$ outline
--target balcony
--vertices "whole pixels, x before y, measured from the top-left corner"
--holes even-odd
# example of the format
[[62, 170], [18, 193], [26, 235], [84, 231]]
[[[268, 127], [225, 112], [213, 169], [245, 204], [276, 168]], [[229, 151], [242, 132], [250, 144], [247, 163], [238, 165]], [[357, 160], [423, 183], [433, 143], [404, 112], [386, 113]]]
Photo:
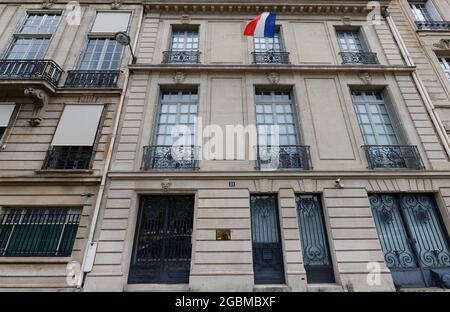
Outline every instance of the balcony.
[[53, 146], [51, 150], [48, 152], [47, 157], [44, 163], [43, 168], [45, 170], [85, 170], [89, 169], [91, 161], [93, 154], [93, 148], [90, 146]]
[[308, 170], [312, 169], [309, 146], [293, 145], [282, 145], [278, 146], [257, 146], [257, 159], [256, 168], [259, 170], [267, 170], [290, 169], [297, 169]]
[[420, 155], [416, 146], [402, 145], [367, 145], [363, 147], [369, 164], [368, 168], [373, 170], [374, 169], [407, 169], [418, 170], [425, 169]]
[[65, 84], [65, 88], [116, 88], [118, 80], [120, 74], [120, 70], [101, 70], [97, 71], [89, 70], [74, 70], [69, 72]]
[[0, 80], [39, 80], [44, 81], [48, 83], [53, 87], [57, 87], [59, 81], [63, 71], [54, 61], [50, 60], [0, 60]]
[[377, 54], [372, 52], [340, 52], [343, 62], [343, 64], [359, 64], [368, 65], [379, 64], [378, 57], [377, 59]]
[[415, 21], [417, 28], [423, 30], [423, 29], [436, 30], [449, 30], [450, 28], [450, 21]]
[[252, 53], [253, 57], [253, 63], [256, 64], [290, 64], [289, 56], [289, 52], [282, 52], [269, 51], [265, 52], [254, 52]]
[[200, 63], [200, 56], [201, 52], [199, 51], [164, 51], [163, 54], [163, 59], [162, 63], [167, 64], [196, 64]]
[[143, 159], [141, 170], [165, 170], [169, 169], [182, 170], [194, 170], [198, 169], [198, 147], [194, 146], [144, 146]]

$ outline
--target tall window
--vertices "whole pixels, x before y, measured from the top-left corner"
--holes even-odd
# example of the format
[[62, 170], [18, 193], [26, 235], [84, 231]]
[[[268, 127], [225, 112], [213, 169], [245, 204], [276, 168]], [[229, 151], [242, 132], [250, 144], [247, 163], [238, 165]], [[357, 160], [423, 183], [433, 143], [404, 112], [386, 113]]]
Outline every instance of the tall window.
[[410, 2], [410, 7], [416, 21], [420, 22], [435, 21], [441, 21], [442, 19], [436, 8], [431, 0], [427, 0], [429, 1], [415, 2]]
[[173, 30], [172, 33], [171, 43], [171, 47], [170, 47], [172, 51], [198, 51], [199, 47], [198, 34], [198, 30]]
[[10, 123], [10, 120], [13, 114], [15, 108], [14, 104], [3, 103], [5, 104], [0, 103], [0, 142], [2, 142], [4, 134], [5, 134], [6, 130]]
[[7, 53], [6, 58], [12, 60], [37, 60], [43, 58], [47, 50], [50, 41], [58, 26], [60, 19], [60, 14], [48, 14], [40, 13], [38, 14], [28, 14], [24, 23], [14, 35], [14, 39], [12, 44]]
[[[195, 145], [195, 126], [197, 111], [198, 96], [197, 91], [185, 91], [163, 91], [161, 95], [160, 111], [158, 121], [156, 135], [156, 145], [163, 146], [170, 146], [175, 143], [188, 146]], [[186, 133], [187, 128], [189, 130], [189, 134]], [[178, 130], [173, 128], [179, 126]]]
[[383, 98], [380, 92], [368, 91], [352, 91], [352, 97], [361, 131], [366, 145], [395, 145], [399, 144], [398, 140]]
[[80, 70], [113, 70], [119, 68], [123, 49], [123, 46], [118, 43], [115, 39], [109, 38], [90, 38], [84, 54], [81, 61], [80, 66]]
[[360, 37], [359, 31], [337, 31], [337, 36], [342, 53], [343, 52], [364, 52], [364, 48], [362, 43]]
[[296, 145], [298, 144], [296, 132], [296, 126], [292, 102], [291, 92], [282, 91], [256, 91], [256, 118], [258, 130], [258, 145], [276, 145], [277, 143], [271, 126], [276, 126], [279, 130], [279, 145]]
[[444, 72], [448, 80], [450, 81], [450, 57], [439, 57], [439, 61]]
[[70, 256], [72, 251], [80, 219], [80, 209], [51, 208], [31, 208], [19, 209], [15, 208], [13, 209], [8, 209], [5, 214], [0, 214], [0, 256]]
[[274, 38], [256, 37], [254, 37], [254, 51], [257, 52], [265, 52], [269, 51], [276, 52], [282, 52], [284, 51], [279, 30], [276, 30], [274, 34]]

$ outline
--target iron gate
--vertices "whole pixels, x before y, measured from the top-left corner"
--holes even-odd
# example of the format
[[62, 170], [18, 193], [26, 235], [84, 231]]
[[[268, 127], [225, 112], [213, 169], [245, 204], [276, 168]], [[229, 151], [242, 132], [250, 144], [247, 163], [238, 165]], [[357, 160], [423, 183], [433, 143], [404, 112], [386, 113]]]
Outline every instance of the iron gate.
[[450, 254], [448, 236], [443, 226], [433, 196], [425, 194], [391, 195], [385, 194], [369, 195], [380, 242], [383, 250], [386, 264], [390, 269], [396, 287], [424, 287], [437, 286], [450, 287], [450, 282], [446, 286], [442, 286], [442, 276], [447, 275], [448, 280], [450, 276]]
[[141, 198], [141, 203], [137, 227], [134, 249], [129, 277], [129, 283], [188, 283], [189, 277], [192, 245], [191, 241], [193, 224], [194, 198], [191, 196], [150, 196]]
[[306, 271], [308, 283], [334, 283], [335, 281], [328, 243], [319, 195], [298, 195], [296, 198], [296, 205], [302, 246], [302, 250], [304, 265]]
[[282, 249], [280, 238], [280, 234], [277, 204], [277, 200], [276, 196], [270, 195], [262, 196], [251, 196], [251, 210], [252, 232], [253, 260], [255, 284], [281, 284], [285, 283]]

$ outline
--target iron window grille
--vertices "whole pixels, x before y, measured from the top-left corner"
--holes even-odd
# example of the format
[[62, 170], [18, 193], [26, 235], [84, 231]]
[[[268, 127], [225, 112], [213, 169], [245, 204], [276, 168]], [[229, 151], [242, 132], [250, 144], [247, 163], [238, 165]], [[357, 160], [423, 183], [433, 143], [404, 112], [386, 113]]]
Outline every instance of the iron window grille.
[[275, 33], [273, 38], [257, 37], [252, 38], [254, 42], [253, 63], [256, 64], [290, 64], [289, 56], [289, 52], [285, 52], [279, 29]]
[[183, 63], [188, 64], [196, 64], [200, 63], [200, 54], [199, 47], [198, 30], [173, 30], [171, 37], [170, 49], [163, 52], [163, 63], [168, 64], [174, 63], [175, 64]]
[[268, 169], [266, 170], [275, 169], [299, 169], [308, 170], [312, 169], [310, 154], [310, 147], [302, 145], [293, 145], [283, 146], [257, 146], [257, 164], [256, 169], [259, 170]]
[[366, 145], [363, 146], [368, 162], [368, 169], [408, 169], [421, 170], [425, 168], [419, 152], [416, 146], [404, 145]]
[[73, 246], [80, 221], [80, 211], [76, 210], [57, 208], [52, 209], [30, 208], [24, 209], [8, 209], [6, 213], [0, 215], [0, 256], [28, 257], [32, 256], [37, 257], [66, 257], [71, 255]]
[[342, 58], [344, 64], [379, 64], [377, 54], [372, 52], [367, 52], [368, 48], [361, 38], [360, 30], [350, 31], [343, 31], [337, 31], [337, 37], [341, 50], [340, 54]]
[[141, 170], [173, 169], [188, 170], [198, 170], [198, 153], [199, 147], [195, 146], [145, 146], [144, 148], [142, 165]]
[[66, 170], [84, 170], [89, 169], [92, 160], [93, 154], [93, 146], [53, 146], [49, 151], [46, 158], [44, 162], [43, 169]]
[[415, 19], [415, 23], [418, 29], [429, 29], [436, 30], [443, 29], [445, 30], [450, 28], [450, 21], [443, 21], [440, 15], [434, 7], [433, 3], [429, 1], [418, 3], [410, 3], [410, 7]]
[[0, 79], [17, 80], [42, 80], [47, 82], [56, 87], [61, 77], [63, 71], [54, 61], [50, 60], [0, 60]]
[[65, 87], [70, 88], [113, 88], [117, 87], [117, 83], [120, 75], [120, 70], [73, 70], [68, 72], [68, 75], [65, 83]]

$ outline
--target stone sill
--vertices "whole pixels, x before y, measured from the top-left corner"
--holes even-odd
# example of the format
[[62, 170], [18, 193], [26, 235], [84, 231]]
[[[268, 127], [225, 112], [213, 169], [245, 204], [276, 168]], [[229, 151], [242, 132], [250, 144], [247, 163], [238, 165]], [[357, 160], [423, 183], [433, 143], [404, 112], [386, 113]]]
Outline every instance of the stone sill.
[[71, 257], [35, 257], [32, 256], [28, 257], [0, 257], [0, 264], [29, 264], [27, 263], [36, 264], [51, 264], [64, 263], [68, 263], [72, 260]]
[[35, 170], [35, 173], [40, 174], [59, 174], [78, 175], [90, 175], [95, 171], [91, 169], [83, 170], [85, 169], [73, 169], [75, 170], [69, 169], [65, 169], [67, 170], [61, 169], [42, 169], [38, 170]]
[[342, 286], [338, 284], [308, 284], [307, 287], [307, 291], [310, 292], [343, 292], [344, 290]]
[[291, 291], [290, 287], [286, 285], [273, 284], [267, 284], [263, 285], [255, 285], [253, 286], [253, 290], [256, 292], [287, 292]]
[[178, 285], [170, 284], [128, 284], [124, 286], [124, 292], [179, 292], [184, 292], [189, 291], [189, 284], [176, 284]]

